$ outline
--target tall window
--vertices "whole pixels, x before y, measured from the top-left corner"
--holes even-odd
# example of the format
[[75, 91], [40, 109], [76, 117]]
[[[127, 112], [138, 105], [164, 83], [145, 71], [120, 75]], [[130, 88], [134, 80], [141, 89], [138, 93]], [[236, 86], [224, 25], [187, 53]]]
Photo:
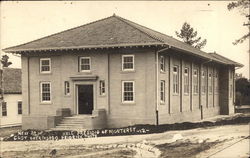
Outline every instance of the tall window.
[[202, 83], [202, 93], [205, 94], [206, 92], [206, 78], [205, 71], [202, 71], [202, 76], [201, 77], [202, 81], [201, 85]]
[[165, 81], [163, 80], [161, 80], [160, 85], [160, 100], [163, 104], [165, 101]]
[[91, 69], [91, 58], [89, 57], [80, 57], [80, 63], [79, 61], [80, 66], [79, 64], [80, 68], [80, 71], [83, 72], [89, 72]]
[[212, 75], [213, 74], [209, 73], [209, 94], [212, 94], [212, 90], [213, 92], [212, 87], [213, 84], [212, 79]]
[[174, 94], [178, 94], [179, 92], [179, 73], [178, 66], [174, 66], [173, 69], [173, 92]]
[[215, 82], [214, 80], [215, 84], [215, 94], [218, 94], [219, 92], [219, 86], [218, 77], [218, 73], [216, 71], [215, 76]]
[[40, 73], [51, 73], [51, 59], [49, 58], [41, 58], [40, 61]]
[[134, 69], [134, 55], [122, 55], [122, 70], [125, 71], [133, 71]]
[[46, 103], [50, 103], [51, 101], [51, 83], [49, 82], [41, 82], [41, 102]]
[[187, 94], [189, 93], [189, 68], [185, 68], [184, 71], [184, 93]]
[[64, 86], [65, 86], [64, 90], [65, 89], [64, 91], [65, 95], [69, 95], [70, 93], [70, 85], [69, 81], [65, 81]]
[[135, 99], [135, 94], [134, 81], [122, 81], [122, 102], [127, 103], [133, 103]]
[[161, 72], [165, 72], [165, 60], [164, 56], [160, 56], [160, 70]]
[[2, 116], [7, 116], [7, 102], [2, 102]]
[[234, 85], [230, 84], [230, 93], [229, 91], [230, 95], [230, 98], [232, 98], [233, 92], [233, 86]]
[[18, 101], [17, 106], [18, 104], [18, 114], [21, 115], [22, 113], [22, 101]]
[[199, 89], [198, 84], [198, 70], [196, 69], [194, 69], [193, 80], [194, 94], [198, 94], [198, 87]]
[[99, 85], [99, 87], [100, 95], [103, 96], [105, 95], [105, 81], [104, 80], [100, 80]]

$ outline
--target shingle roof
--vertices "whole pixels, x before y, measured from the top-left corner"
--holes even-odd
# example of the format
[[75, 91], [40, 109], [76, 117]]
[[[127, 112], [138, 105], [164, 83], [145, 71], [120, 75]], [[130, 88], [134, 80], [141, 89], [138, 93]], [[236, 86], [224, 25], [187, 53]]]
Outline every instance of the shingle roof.
[[237, 62], [231, 60], [227, 58], [216, 53], [210, 53], [208, 54], [215, 58], [224, 62], [229, 65], [234, 65], [238, 67], [243, 67], [244, 65]]
[[[21, 80], [21, 69], [13, 68], [3, 68], [3, 81], [4, 93], [7, 94], [20, 94], [22, 93]], [[1, 93], [1, 88], [0, 91]]]
[[159, 45], [164, 46], [171, 46], [172, 49], [177, 49], [182, 52], [201, 57], [207, 59], [211, 59], [215, 61], [223, 64], [227, 64], [227, 62], [222, 61], [209, 54], [202, 51], [187, 44], [167, 35], [161, 33], [148, 28], [123, 18], [114, 15], [114, 16], [109, 17], [93, 22], [77, 27], [70, 29], [35, 40], [27, 43], [12, 47], [7, 48], [2, 51], [8, 52], [12, 52], [19, 53], [22, 51], [51, 50], [55, 50], [95, 48], [108, 48], [112, 47], [135, 46], [149, 46], [153, 45], [155, 46]]

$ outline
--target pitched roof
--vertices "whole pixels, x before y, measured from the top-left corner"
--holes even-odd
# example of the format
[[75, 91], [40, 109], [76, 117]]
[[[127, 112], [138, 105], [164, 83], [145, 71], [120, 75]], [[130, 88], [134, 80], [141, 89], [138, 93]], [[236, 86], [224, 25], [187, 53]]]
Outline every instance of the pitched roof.
[[[7, 94], [20, 94], [22, 93], [21, 80], [21, 69], [15, 68], [3, 68], [3, 81], [4, 93]], [[0, 90], [1, 92], [1, 88]]]
[[7, 48], [2, 51], [9, 52], [21, 53], [21, 51], [33, 51], [40, 50], [38, 51], [49, 50], [57, 50], [78, 49], [105, 48], [133, 46], [155, 46], [159, 45], [164, 46], [170, 46], [172, 49], [176, 49], [182, 52], [197, 56], [224, 64], [227, 64], [227, 62], [222, 61], [209, 54], [202, 51], [189, 45], [174, 38], [143, 26], [115, 15], [110, 17], [109, 17], [96, 21], [77, 27], [70, 29], [35, 40], [27, 43], [12, 47]]
[[229, 65], [234, 65], [238, 67], [243, 67], [244, 65], [229, 59], [216, 53], [209, 53], [211, 56], [215, 58], [224, 62]]

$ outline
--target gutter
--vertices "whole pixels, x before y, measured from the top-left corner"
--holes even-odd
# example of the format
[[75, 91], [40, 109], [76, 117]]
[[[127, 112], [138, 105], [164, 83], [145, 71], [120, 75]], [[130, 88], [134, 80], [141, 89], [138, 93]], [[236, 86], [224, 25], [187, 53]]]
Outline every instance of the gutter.
[[155, 59], [156, 57], [155, 61], [156, 65], [156, 109], [155, 107], [156, 113], [156, 125], [159, 125], [159, 113], [158, 115], [159, 109], [159, 53], [169, 49], [170, 47], [171, 46], [167, 46], [166, 48], [161, 49], [157, 51], [156, 52]]

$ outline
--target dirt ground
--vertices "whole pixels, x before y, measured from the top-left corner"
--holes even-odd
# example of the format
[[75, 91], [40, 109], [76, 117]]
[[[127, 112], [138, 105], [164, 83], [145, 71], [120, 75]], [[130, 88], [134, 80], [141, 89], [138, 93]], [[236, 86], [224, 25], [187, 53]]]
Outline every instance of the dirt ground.
[[[126, 158], [139, 157], [133, 149], [125, 148], [115, 148], [101, 149], [93, 148], [93, 145], [105, 145], [133, 143], [137, 143], [146, 141], [147, 143], [161, 151], [160, 157], [164, 158], [199, 157], [207, 157], [236, 142], [249, 136], [249, 124], [244, 124], [240, 125], [233, 125], [217, 126], [204, 128], [200, 128], [188, 130], [182, 130], [165, 132], [156, 134], [123, 136], [111, 137], [89, 138], [82, 140], [71, 140], [49, 141], [15, 142], [1, 142], [1, 158], [16, 158], [27, 157], [38, 158], [42, 157], [47, 158], [52, 157], [51, 152], [54, 148], [56, 151], [56, 157], [62, 157], [79, 158], [83, 157], [92, 158], [96, 157], [109, 158]], [[144, 154], [143, 158], [145, 158]]]
[[11, 127], [1, 128], [0, 131], [0, 137], [5, 137], [17, 132], [19, 130], [21, 130], [21, 126], [16, 126], [18, 127]]

